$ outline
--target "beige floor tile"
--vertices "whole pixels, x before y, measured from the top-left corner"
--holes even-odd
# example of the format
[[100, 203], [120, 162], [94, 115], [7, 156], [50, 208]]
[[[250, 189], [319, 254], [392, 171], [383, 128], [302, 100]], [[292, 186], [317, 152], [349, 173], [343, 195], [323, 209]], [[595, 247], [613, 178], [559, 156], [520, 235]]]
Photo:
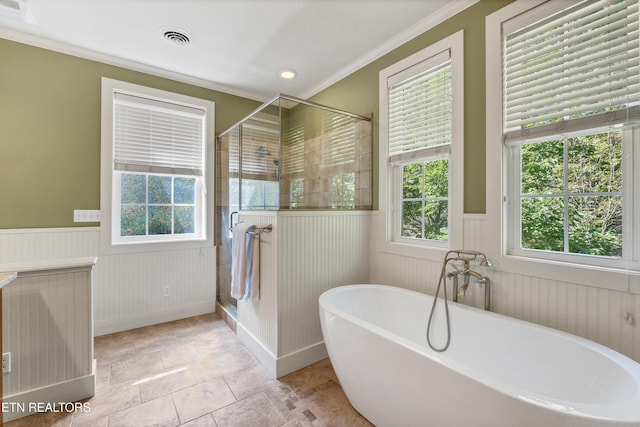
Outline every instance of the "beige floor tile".
[[107, 387], [110, 385], [111, 371], [111, 364], [96, 364], [95, 381], [95, 385], [96, 389], [99, 389]]
[[104, 416], [104, 417], [96, 419], [85, 421], [87, 422], [77, 422], [74, 420], [72, 424], [72, 427], [108, 427], [109, 425], [109, 418], [108, 416]]
[[213, 411], [235, 402], [235, 397], [222, 377], [208, 381], [204, 382], [172, 394], [181, 424], [187, 422]]
[[113, 384], [152, 377], [156, 374], [163, 372], [164, 368], [162, 361], [161, 354], [159, 351], [147, 354], [137, 355], [129, 359], [111, 364], [110, 384]]
[[213, 328], [211, 331], [199, 334], [189, 341], [199, 348], [214, 351], [232, 351], [239, 348], [244, 348], [244, 346], [237, 338], [234, 333], [230, 330], [226, 324], [221, 325], [223, 326]]
[[130, 427], [141, 426], [172, 427], [180, 424], [170, 395], [165, 396], [119, 412], [109, 417], [109, 427]]
[[36, 414], [5, 423], [2, 425], [13, 427], [70, 427], [72, 423], [73, 414], [67, 413], [55, 413], [44, 413]]
[[303, 395], [318, 386], [332, 379], [324, 375], [324, 365], [315, 364], [308, 367], [279, 378], [283, 384], [285, 384], [294, 391], [297, 395]]
[[87, 412], [75, 412], [73, 418], [73, 422], [79, 424], [100, 419], [106, 416], [140, 404], [139, 386], [126, 383], [120, 383], [97, 390], [95, 396], [86, 400], [91, 410]]
[[266, 369], [260, 363], [256, 363], [246, 368], [238, 370], [225, 375], [224, 378], [236, 397], [236, 398], [240, 400], [274, 386], [277, 385], [277, 381], [273, 379]]
[[181, 340], [177, 343], [173, 343], [160, 349], [160, 351], [164, 368], [167, 369], [174, 367], [187, 365], [192, 363], [198, 359], [201, 348], [200, 346], [194, 344], [193, 340]]
[[200, 382], [227, 375], [240, 370], [245, 370], [253, 366], [258, 363], [254, 356], [244, 346], [231, 349], [226, 348], [223, 350], [206, 348], [201, 351], [191, 365], [198, 381]]
[[137, 382], [140, 388], [140, 396], [142, 402], [150, 401], [164, 395], [170, 394], [194, 385], [197, 383], [194, 375], [188, 366], [180, 366], [167, 369], [161, 373], [155, 375], [144, 379]]
[[125, 360], [131, 358], [135, 355], [134, 345], [133, 342], [129, 343], [121, 343], [114, 341], [112, 334], [104, 337], [97, 337], [94, 342], [94, 356], [97, 360], [98, 366], [106, 365], [107, 366], [115, 362]]
[[214, 420], [211, 414], [207, 414], [203, 416], [189, 422], [179, 425], [182, 427], [217, 427], [217, 425]]
[[369, 422], [358, 413], [349, 403], [343, 391], [339, 385], [332, 381], [328, 381], [306, 392], [304, 397], [301, 397], [301, 401], [299, 407], [309, 411], [316, 417], [320, 419], [327, 420], [326, 424], [332, 426], [358, 426], [369, 427], [373, 425]]
[[180, 425], [186, 427], [258, 426], [313, 427], [346, 426], [371, 426], [368, 422], [351, 407], [338, 384], [338, 380], [328, 359], [322, 361], [279, 379], [274, 379], [221, 319], [217, 314], [209, 314], [95, 338], [95, 354], [97, 361], [96, 395], [88, 401], [91, 412], [68, 414], [44, 413], [6, 423], [6, 427], [106, 427], [128, 425], [139, 427], [155, 425]]
[[281, 426], [284, 427], [323, 427], [326, 425], [322, 422], [317, 420], [314, 420], [314, 422], [309, 421], [306, 417], [303, 416], [302, 418], [298, 418], [291, 420]]
[[214, 419], [219, 427], [252, 427], [256, 426], [265, 427], [277, 427], [285, 423], [286, 421], [264, 392], [255, 395], [227, 406], [212, 413]]
[[145, 327], [128, 330], [112, 334], [112, 338], [114, 342], [121, 344], [126, 344], [138, 342], [147, 338], [153, 335], [153, 330], [151, 326], [149, 327]]

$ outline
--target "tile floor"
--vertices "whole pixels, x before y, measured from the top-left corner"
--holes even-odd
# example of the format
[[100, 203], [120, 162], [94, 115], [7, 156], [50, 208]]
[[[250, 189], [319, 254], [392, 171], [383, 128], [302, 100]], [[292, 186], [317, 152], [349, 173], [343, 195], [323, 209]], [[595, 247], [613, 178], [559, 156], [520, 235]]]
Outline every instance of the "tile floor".
[[90, 408], [89, 412], [55, 413], [42, 413], [5, 423], [6, 427], [39, 426], [133, 426], [137, 427], [154, 426], [216, 427], [233, 426], [259, 427], [280, 426], [370, 426], [372, 425], [349, 405], [328, 359], [278, 379], [273, 379], [216, 313], [99, 337], [95, 338], [95, 356], [97, 363], [96, 395], [86, 401]]

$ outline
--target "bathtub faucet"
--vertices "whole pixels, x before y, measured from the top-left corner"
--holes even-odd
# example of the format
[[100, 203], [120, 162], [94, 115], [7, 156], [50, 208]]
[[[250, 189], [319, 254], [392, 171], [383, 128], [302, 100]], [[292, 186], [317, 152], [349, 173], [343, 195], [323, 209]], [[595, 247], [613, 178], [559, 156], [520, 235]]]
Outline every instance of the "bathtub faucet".
[[[453, 279], [453, 301], [457, 302], [459, 296], [465, 296], [467, 290], [470, 282], [470, 277], [474, 277], [478, 282], [480, 286], [485, 288], [485, 310], [490, 311], [490, 281], [488, 277], [484, 276], [477, 272], [470, 269], [470, 262], [480, 258], [480, 266], [489, 267], [491, 264], [485, 254], [477, 251], [463, 250], [452, 250], [447, 253], [445, 257], [445, 266], [450, 261], [463, 261], [463, 268], [460, 270], [457, 269], [448, 273], [447, 277]], [[463, 275], [463, 284], [459, 289], [458, 284], [458, 276]]]

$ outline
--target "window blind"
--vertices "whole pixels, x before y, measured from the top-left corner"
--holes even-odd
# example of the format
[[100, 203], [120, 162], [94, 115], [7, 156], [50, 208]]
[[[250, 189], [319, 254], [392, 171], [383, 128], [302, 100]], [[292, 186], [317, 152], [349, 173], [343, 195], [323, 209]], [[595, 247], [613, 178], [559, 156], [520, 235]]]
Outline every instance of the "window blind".
[[580, 2], [543, 19], [504, 35], [504, 117], [505, 143], [515, 143], [579, 130], [623, 123], [640, 119], [638, 106], [640, 102], [640, 41], [638, 29], [638, 0], [594, 0]]
[[391, 77], [388, 81], [389, 115], [389, 160], [391, 164], [398, 164], [422, 158], [430, 158], [443, 155], [450, 152], [452, 119], [451, 64], [450, 51], [447, 50]]
[[282, 165], [282, 173], [286, 174], [293, 173], [303, 173], [304, 167], [305, 142], [304, 125], [302, 124], [298, 124], [290, 127], [284, 131], [282, 136], [283, 140], [281, 161]]
[[328, 167], [349, 164], [355, 162], [356, 154], [356, 136], [355, 119], [346, 115], [330, 113], [324, 116], [322, 120], [322, 167]]
[[204, 128], [205, 111], [198, 108], [116, 92], [114, 96], [114, 170], [150, 173], [160, 173], [202, 176], [204, 172], [205, 146]]

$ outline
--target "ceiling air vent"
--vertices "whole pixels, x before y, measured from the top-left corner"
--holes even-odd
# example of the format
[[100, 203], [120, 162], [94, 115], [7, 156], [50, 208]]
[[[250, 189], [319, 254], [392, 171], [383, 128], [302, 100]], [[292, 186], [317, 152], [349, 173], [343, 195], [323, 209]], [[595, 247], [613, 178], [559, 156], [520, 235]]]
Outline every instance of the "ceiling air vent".
[[16, 0], [0, 0], [0, 6], [3, 6], [13, 10], [18, 11], [20, 10], [20, 5], [18, 1]]
[[7, 17], [13, 19], [20, 20], [26, 24], [37, 25], [29, 6], [30, 6], [27, 0], [0, 0], [0, 17]]
[[166, 28], [161, 30], [163, 35], [163, 39], [168, 43], [173, 46], [180, 47], [187, 47], [190, 45], [192, 37], [185, 31], [180, 29], [174, 28]]

